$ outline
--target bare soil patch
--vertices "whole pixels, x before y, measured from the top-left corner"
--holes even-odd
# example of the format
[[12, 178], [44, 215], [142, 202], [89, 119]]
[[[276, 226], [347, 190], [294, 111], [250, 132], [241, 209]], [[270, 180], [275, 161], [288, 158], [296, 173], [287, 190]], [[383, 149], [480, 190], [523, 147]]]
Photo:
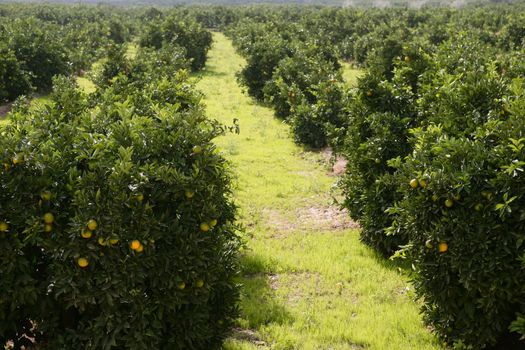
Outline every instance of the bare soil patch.
[[351, 220], [347, 211], [334, 206], [312, 206], [297, 209], [292, 213], [288, 213], [272, 209], [265, 209], [263, 213], [266, 219], [268, 227], [277, 233], [285, 233], [293, 231], [338, 231], [360, 227], [357, 223]]
[[0, 119], [4, 118], [11, 109], [13, 104], [12, 102], [8, 103], [5, 104], [1, 105], [0, 106]]
[[342, 156], [338, 155], [334, 157], [333, 151], [329, 146], [321, 151], [322, 156], [325, 160], [325, 162], [329, 164], [331, 168], [329, 175], [336, 176], [340, 176], [344, 174], [346, 170], [347, 162]]
[[258, 347], [266, 347], [267, 343], [259, 338], [258, 333], [250, 329], [234, 328], [232, 332], [232, 338], [242, 341], [246, 341], [251, 343], [257, 346]]

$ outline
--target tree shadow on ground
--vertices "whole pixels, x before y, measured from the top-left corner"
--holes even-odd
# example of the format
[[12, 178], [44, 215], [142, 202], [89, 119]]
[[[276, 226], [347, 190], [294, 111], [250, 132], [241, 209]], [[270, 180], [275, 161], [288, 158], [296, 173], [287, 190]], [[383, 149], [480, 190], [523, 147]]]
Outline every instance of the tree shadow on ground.
[[207, 77], [223, 77], [228, 75], [227, 72], [222, 72], [220, 71], [212, 65], [207, 65], [204, 69], [198, 72], [192, 74], [193, 76], [199, 78], [197, 79], [201, 79]]
[[412, 270], [411, 265], [409, 261], [400, 257], [394, 258], [388, 257], [374, 249], [370, 247], [367, 247], [371, 253], [375, 261], [384, 268], [389, 270], [393, 270], [404, 275], [409, 275]]
[[277, 296], [275, 286], [272, 286], [272, 277], [275, 276], [269, 269], [270, 267], [267, 261], [256, 255], [251, 252], [247, 252], [241, 259], [241, 265], [244, 267], [239, 280], [242, 285], [240, 306], [241, 316], [237, 325], [243, 329], [257, 330], [262, 326], [272, 323], [283, 324], [293, 321], [293, 319], [286, 307]]

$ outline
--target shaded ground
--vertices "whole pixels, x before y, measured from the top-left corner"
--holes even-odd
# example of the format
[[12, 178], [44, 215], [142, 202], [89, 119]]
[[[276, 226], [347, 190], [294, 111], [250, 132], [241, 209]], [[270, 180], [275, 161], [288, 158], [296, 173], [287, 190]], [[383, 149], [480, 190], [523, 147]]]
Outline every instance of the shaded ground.
[[12, 106], [13, 103], [11, 102], [12, 103], [8, 103], [1, 105], [0, 106], [0, 119], [4, 118], [9, 111], [11, 110]]

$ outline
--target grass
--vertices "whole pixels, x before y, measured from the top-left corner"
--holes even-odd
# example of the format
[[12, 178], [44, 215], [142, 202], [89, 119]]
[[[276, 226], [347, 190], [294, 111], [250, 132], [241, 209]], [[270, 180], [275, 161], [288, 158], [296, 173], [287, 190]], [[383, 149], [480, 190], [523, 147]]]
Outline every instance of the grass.
[[348, 84], [352, 86], [356, 84], [357, 83], [357, 79], [362, 75], [363, 71], [359, 69], [356, 69], [352, 64], [347, 62], [343, 62], [342, 64], [343, 70], [343, 78], [347, 83]]
[[[231, 126], [233, 118], [239, 118], [240, 134], [227, 134], [216, 141], [232, 164], [238, 183], [236, 194], [241, 213], [241, 219], [246, 228], [246, 248], [243, 253], [241, 316], [238, 321], [238, 328], [224, 346], [224, 350], [263, 349], [374, 349], [380, 350], [441, 349], [440, 345], [423, 325], [404, 271], [393, 263], [382, 259], [359, 241], [359, 231], [349, 228], [332, 228], [330, 220], [324, 221], [314, 214], [328, 212], [333, 208], [330, 193], [336, 178], [328, 174], [321, 154], [304, 151], [292, 142], [288, 126], [273, 117], [273, 111], [256, 103], [244, 94], [236, 82], [235, 74], [245, 62], [235, 53], [229, 40], [220, 33], [214, 33], [214, 46], [210, 52], [207, 67], [196, 87], [204, 93], [208, 116]], [[346, 78], [350, 85], [357, 75], [355, 71], [347, 71]]]

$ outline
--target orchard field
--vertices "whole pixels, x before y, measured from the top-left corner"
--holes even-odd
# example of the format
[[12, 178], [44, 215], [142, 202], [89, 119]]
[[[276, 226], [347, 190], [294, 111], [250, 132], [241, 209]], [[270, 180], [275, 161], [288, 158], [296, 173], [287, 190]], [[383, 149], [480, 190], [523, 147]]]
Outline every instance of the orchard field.
[[7, 349], [324, 349], [415, 349], [525, 350], [525, 7], [521, 4], [474, 3], [457, 9], [437, 3], [424, 6], [378, 8], [275, 5], [208, 5], [167, 7], [24, 4], [0, 4], [0, 249], [0, 342]]

